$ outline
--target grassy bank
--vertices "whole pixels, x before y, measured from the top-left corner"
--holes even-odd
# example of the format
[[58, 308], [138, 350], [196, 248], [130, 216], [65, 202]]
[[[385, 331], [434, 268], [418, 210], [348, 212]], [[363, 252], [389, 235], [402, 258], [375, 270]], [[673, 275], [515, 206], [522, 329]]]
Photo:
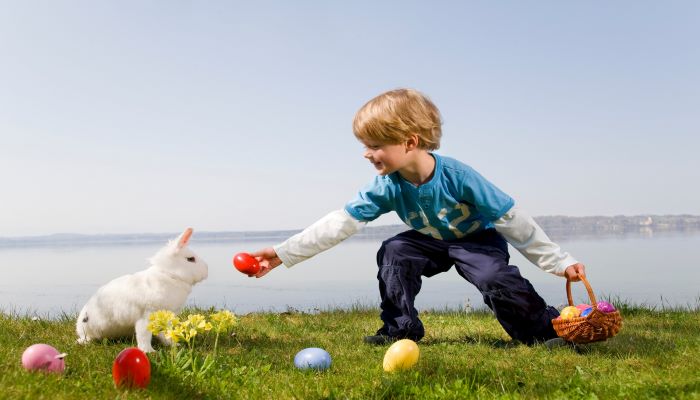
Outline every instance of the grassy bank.
[[[82, 346], [75, 344], [74, 316], [69, 315], [51, 320], [38, 320], [5, 312], [0, 315], [0, 363], [1, 398], [64, 399], [152, 398], [156, 399], [217, 398], [289, 399], [344, 398], [364, 399], [383, 398], [455, 398], [565, 398], [570, 399], [607, 398], [663, 398], [700, 399], [700, 310], [654, 310], [650, 308], [622, 306], [624, 326], [620, 334], [607, 342], [585, 346], [578, 352], [566, 347], [550, 351], [543, 346], [504, 346], [508, 338], [489, 312], [425, 312], [421, 314], [428, 333], [420, 344], [421, 357], [417, 366], [409, 371], [390, 374], [382, 371], [382, 358], [388, 346], [374, 347], [361, 343], [362, 336], [375, 330], [379, 323], [376, 310], [327, 311], [316, 314], [290, 313], [258, 313], [242, 316], [234, 334], [219, 340], [215, 365], [203, 376], [186, 375], [154, 366], [151, 383], [147, 390], [122, 391], [114, 388], [111, 376], [112, 361], [122, 349], [135, 344], [132, 339], [109, 341]], [[23, 349], [34, 343], [47, 343], [67, 353], [65, 375], [24, 372], [20, 362]], [[323, 347], [333, 358], [332, 368], [324, 372], [306, 372], [295, 369], [293, 359], [296, 352], [307, 347]], [[206, 335], [197, 344], [197, 353], [203, 355], [212, 350], [214, 339]], [[195, 312], [187, 309], [182, 316]], [[205, 314], [212, 310], [197, 310]]]

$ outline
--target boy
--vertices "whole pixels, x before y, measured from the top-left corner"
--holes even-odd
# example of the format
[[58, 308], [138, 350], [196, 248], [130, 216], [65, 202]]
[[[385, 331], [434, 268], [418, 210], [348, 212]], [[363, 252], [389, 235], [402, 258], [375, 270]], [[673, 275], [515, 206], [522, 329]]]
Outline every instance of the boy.
[[366, 146], [364, 155], [376, 168], [378, 176], [341, 210], [332, 212], [304, 230], [278, 245], [252, 253], [261, 263], [258, 279], [282, 263], [290, 267], [331, 247], [357, 232], [368, 222], [387, 212], [395, 211], [404, 222], [412, 228], [383, 242], [377, 256], [382, 326], [375, 335], [364, 337], [368, 344], [385, 344], [404, 337], [417, 341], [424, 337], [424, 328], [413, 305], [420, 288], [422, 276], [429, 277], [448, 270], [454, 265], [461, 276], [476, 286], [502, 326], [512, 338], [528, 344], [557, 337], [550, 320], [559, 315], [553, 307], [548, 306], [515, 266], [508, 265], [509, 256], [506, 240], [529, 260], [544, 270], [576, 281], [585, 268], [551, 241], [534, 220], [517, 207], [512, 199], [468, 166], [459, 161], [430, 152], [439, 148], [441, 136], [441, 119], [438, 109], [426, 96], [412, 89], [396, 89], [382, 94], [369, 101], [356, 114], [353, 123], [354, 135]]

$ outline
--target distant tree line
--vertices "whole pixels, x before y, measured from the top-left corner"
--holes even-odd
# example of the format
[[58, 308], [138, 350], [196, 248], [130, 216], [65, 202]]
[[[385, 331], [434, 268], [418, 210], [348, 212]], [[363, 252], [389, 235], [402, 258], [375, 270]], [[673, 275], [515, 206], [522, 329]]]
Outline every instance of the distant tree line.
[[[594, 216], [582, 217], [560, 216], [547, 216], [535, 217], [536, 221], [553, 240], [583, 237], [597, 237], [615, 235], [634, 235], [651, 236], [656, 233], [673, 232], [687, 232], [700, 231], [700, 216], [688, 215], [640, 215], [636, 216]], [[44, 245], [94, 245], [112, 244], [117, 245], [162, 242], [174, 238], [178, 233], [167, 233], [103, 234], [92, 235], [76, 234], [56, 234], [40, 236], [16, 237], [0, 237], [0, 247]], [[280, 231], [225, 231], [215, 232], [199, 231], [193, 238], [193, 242], [218, 242], [249, 241], [272, 242], [283, 240], [301, 230], [282, 230]], [[409, 229], [406, 225], [392, 225], [374, 226], [370, 224], [357, 234], [354, 239], [380, 240]]]

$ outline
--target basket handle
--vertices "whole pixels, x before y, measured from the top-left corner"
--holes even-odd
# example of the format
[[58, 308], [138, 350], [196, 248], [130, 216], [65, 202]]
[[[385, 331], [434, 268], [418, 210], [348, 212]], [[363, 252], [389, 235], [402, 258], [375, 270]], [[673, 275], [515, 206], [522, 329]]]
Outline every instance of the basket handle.
[[[591, 287], [584, 274], [578, 274], [578, 276], [585, 286], [594, 309], [597, 308], [597, 302], [595, 296]], [[570, 306], [574, 306], [573, 298], [571, 292], [571, 281], [567, 277], [566, 285], [566, 289], [568, 301]]]

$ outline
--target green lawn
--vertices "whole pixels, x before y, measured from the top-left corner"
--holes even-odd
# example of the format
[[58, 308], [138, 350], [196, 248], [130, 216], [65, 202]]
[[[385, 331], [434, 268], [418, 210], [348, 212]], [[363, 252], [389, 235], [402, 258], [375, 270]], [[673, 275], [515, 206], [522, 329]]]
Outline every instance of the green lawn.
[[[381, 361], [388, 346], [374, 347], [362, 343], [362, 336], [375, 330], [379, 325], [378, 310], [362, 309], [346, 311], [333, 310], [316, 314], [292, 313], [256, 313], [242, 316], [233, 334], [219, 340], [215, 365], [204, 376], [197, 376], [154, 364], [150, 387], [144, 390], [122, 391], [114, 387], [111, 375], [112, 361], [123, 348], [135, 345], [132, 338], [82, 346], [75, 344], [74, 315], [50, 320], [33, 320], [27, 316], [0, 314], [0, 346], [3, 355], [0, 359], [0, 398], [19, 399], [83, 399], [142, 398], [165, 399], [207, 398], [304, 399], [331, 398], [371, 399], [375, 398], [458, 399], [478, 398], [647, 399], [700, 399], [700, 312], [697, 308], [678, 310], [660, 310], [620, 305], [625, 324], [619, 335], [609, 341], [585, 346], [578, 352], [565, 347], [550, 352], [543, 346], [504, 346], [507, 336], [490, 313], [437, 311], [421, 313], [428, 334], [420, 344], [420, 361], [411, 371], [385, 374]], [[34, 343], [47, 343], [67, 353], [65, 375], [27, 373], [19, 363], [24, 349]], [[322, 347], [332, 355], [332, 367], [326, 372], [299, 371], [294, 367], [293, 358], [298, 351], [307, 347]], [[197, 337], [196, 353], [202, 357], [213, 350], [214, 337]], [[185, 310], [182, 316], [197, 312], [208, 314], [214, 310]]]

